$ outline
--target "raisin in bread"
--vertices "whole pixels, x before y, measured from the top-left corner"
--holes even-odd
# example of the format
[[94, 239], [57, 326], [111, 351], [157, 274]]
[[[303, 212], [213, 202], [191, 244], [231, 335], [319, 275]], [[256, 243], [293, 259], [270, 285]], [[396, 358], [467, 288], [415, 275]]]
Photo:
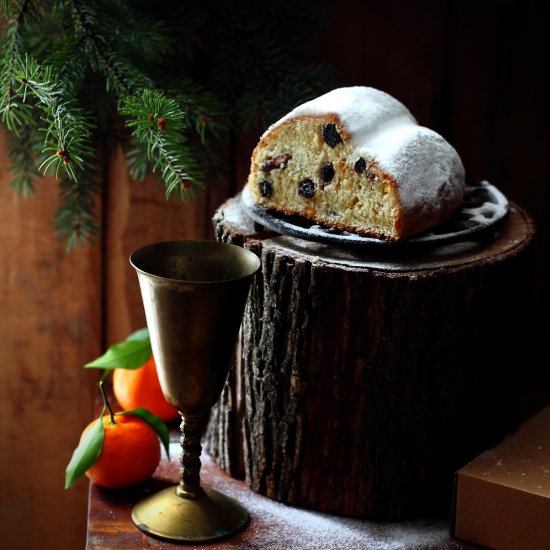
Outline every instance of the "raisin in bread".
[[464, 189], [464, 167], [455, 149], [437, 133], [419, 125], [404, 105], [386, 93], [369, 87], [348, 87], [334, 90], [296, 108], [268, 129], [253, 152], [248, 187], [256, 203], [289, 214], [297, 214], [320, 223], [358, 233], [393, 240], [404, 239], [437, 225], [449, 217], [462, 201]]

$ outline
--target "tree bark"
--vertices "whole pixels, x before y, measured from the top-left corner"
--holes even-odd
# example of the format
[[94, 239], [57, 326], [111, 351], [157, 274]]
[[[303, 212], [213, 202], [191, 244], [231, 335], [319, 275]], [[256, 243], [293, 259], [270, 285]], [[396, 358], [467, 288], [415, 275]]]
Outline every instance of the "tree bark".
[[515, 206], [494, 237], [484, 240], [414, 251], [360, 252], [267, 233], [246, 218], [236, 197], [223, 204], [214, 218], [217, 239], [249, 247], [262, 259], [262, 268], [255, 278], [243, 322], [242, 346], [222, 397], [214, 413], [207, 437], [209, 450], [232, 475], [244, 475], [250, 488], [279, 501], [331, 513], [374, 518], [412, 517], [444, 511], [450, 502], [453, 471], [499, 439], [513, 424], [521, 362], [522, 334], [528, 329], [522, 310], [528, 275], [529, 249], [535, 229], [526, 213]]

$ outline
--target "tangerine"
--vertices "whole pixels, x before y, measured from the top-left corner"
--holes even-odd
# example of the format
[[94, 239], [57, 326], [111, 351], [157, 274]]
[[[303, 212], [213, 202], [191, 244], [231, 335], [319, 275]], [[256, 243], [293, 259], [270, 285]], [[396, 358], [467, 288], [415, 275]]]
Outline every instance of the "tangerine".
[[161, 389], [153, 356], [152, 354], [148, 361], [141, 367], [135, 370], [123, 369], [118, 368], [114, 370], [113, 377], [113, 392], [118, 402], [123, 409], [130, 410], [142, 407], [147, 409], [155, 415], [166, 421], [174, 420], [179, 417], [178, 411], [166, 401]]
[[[111, 418], [109, 414], [102, 416], [104, 428], [104, 439], [101, 453], [92, 467], [84, 474], [98, 485], [109, 488], [120, 488], [135, 485], [150, 478], [159, 464], [161, 455], [159, 441], [153, 428], [142, 419], [130, 414], [115, 414], [115, 423], [111, 423]], [[97, 421], [93, 420], [84, 430], [81, 437], [81, 442]]]

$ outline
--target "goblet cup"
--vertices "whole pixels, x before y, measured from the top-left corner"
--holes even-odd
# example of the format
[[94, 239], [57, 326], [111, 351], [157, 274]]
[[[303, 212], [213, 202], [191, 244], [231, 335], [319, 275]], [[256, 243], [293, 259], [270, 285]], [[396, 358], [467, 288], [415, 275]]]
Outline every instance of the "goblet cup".
[[201, 421], [219, 397], [225, 382], [235, 345], [252, 277], [261, 264], [258, 257], [250, 251], [233, 245], [211, 241], [165, 241], [144, 246], [131, 254], [130, 261], [137, 272], [153, 353], [162, 390], [166, 398], [182, 415], [180, 484], [161, 491], [139, 502], [132, 511], [132, 519], [142, 531], [159, 538], [176, 541], [203, 542], [223, 537], [242, 528], [248, 520], [248, 512], [236, 501], [212, 489], [200, 485]]

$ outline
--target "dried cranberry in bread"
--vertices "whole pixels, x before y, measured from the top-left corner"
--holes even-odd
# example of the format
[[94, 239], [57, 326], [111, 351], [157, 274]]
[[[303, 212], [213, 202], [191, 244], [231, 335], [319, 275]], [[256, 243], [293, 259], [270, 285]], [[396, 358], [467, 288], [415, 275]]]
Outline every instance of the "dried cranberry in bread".
[[268, 129], [253, 152], [248, 187], [257, 203], [288, 214], [298, 214], [322, 224], [391, 240], [405, 239], [437, 225], [449, 217], [462, 201], [464, 189], [464, 167], [455, 149], [437, 133], [419, 125], [404, 105], [387, 93], [368, 87], [348, 87], [334, 90], [296, 108]]

